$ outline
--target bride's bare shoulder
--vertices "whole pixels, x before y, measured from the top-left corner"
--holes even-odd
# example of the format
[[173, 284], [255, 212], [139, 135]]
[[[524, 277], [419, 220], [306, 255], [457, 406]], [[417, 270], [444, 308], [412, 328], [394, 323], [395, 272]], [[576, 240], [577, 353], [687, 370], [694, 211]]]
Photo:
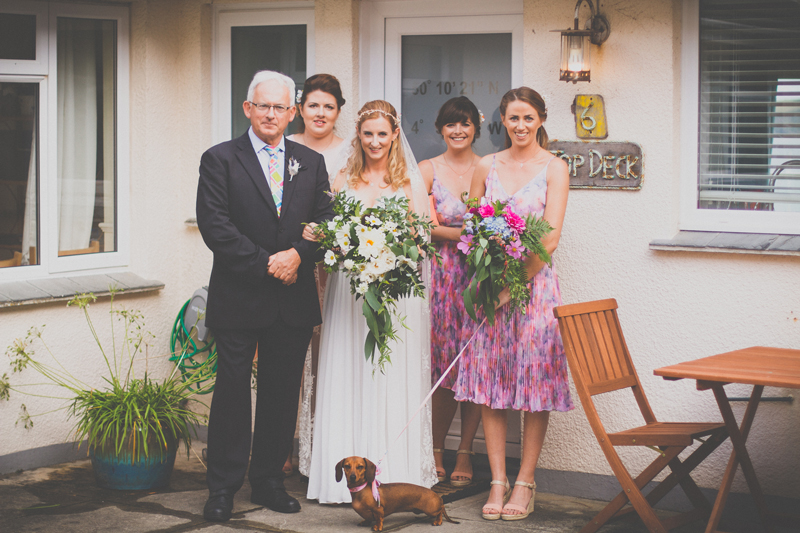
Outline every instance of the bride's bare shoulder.
[[333, 192], [338, 193], [343, 189], [346, 184], [347, 180], [347, 176], [343, 168], [337, 175], [335, 179], [331, 188]]

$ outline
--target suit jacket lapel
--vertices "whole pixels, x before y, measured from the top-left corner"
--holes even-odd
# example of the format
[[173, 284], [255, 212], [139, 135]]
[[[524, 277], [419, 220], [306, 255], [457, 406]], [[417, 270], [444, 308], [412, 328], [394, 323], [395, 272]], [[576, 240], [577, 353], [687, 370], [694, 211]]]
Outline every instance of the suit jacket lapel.
[[247, 132], [237, 140], [237, 146], [239, 149], [237, 156], [259, 191], [269, 206], [271, 211], [277, 219], [278, 216], [277, 209], [270, 189], [260, 163], [254, 151]]
[[289, 162], [292, 156], [294, 145], [292, 141], [285, 139], [284, 175], [281, 217], [282, 217], [291, 199], [299, 173], [293, 178], [290, 176], [288, 168]]

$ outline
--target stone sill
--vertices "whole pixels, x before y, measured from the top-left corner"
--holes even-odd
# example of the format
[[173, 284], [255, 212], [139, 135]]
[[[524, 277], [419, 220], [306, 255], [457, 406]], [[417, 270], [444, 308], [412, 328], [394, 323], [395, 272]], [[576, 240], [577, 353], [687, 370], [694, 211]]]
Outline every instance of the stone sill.
[[800, 256], [800, 235], [764, 234], [703, 232], [705, 231], [680, 231], [671, 239], [656, 239], [649, 243], [650, 250], [727, 253]]
[[77, 293], [92, 293], [97, 297], [110, 295], [109, 287], [116, 285], [125, 294], [159, 291], [165, 287], [164, 283], [156, 280], [146, 280], [131, 272], [119, 272], [119, 273], [85, 275], [58, 278], [51, 278], [0, 283], [0, 309], [20, 306], [41, 304], [69, 300]]

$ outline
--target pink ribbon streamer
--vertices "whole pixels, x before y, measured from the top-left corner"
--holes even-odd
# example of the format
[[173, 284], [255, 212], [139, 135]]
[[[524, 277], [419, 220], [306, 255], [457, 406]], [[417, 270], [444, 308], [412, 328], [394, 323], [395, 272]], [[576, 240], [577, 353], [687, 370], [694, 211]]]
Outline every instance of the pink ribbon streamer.
[[[447, 376], [464, 353], [467, 348], [471, 343], [477, 333], [486, 321], [486, 318], [484, 318], [467, 342], [458, 354], [453, 360], [430, 391], [397, 437], [388, 448], [376, 465], [376, 477], [379, 472], [379, 465], [387, 456], [389, 451], [408, 428], [413, 421]], [[373, 483], [373, 496], [377, 494], [377, 486]], [[376, 502], [379, 498], [376, 496]]]

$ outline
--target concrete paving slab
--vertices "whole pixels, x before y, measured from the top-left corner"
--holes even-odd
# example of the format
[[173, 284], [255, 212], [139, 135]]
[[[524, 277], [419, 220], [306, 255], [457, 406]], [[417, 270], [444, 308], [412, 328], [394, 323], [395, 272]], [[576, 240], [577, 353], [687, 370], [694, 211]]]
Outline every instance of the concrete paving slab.
[[113, 531], [117, 533], [144, 533], [168, 528], [190, 522], [190, 520], [177, 517], [157, 514], [124, 511], [115, 507], [105, 507], [94, 511], [54, 516], [32, 516], [23, 521], [18, 521], [13, 530], [16, 533], [54, 532], [63, 533], [88, 533]]
[[[233, 520], [223, 524], [214, 524], [203, 521], [202, 509], [208, 495], [205, 485], [205, 468], [193, 455], [190, 460], [180, 453], [168, 488], [147, 492], [102, 490], [95, 485], [90, 463], [86, 460], [0, 476], [0, 532], [29, 533], [37, 532], [78, 533], [95, 532], [136, 533], [165, 531], [182, 532], [225, 533], [242, 530], [284, 533], [369, 533], [366, 529], [356, 527], [362, 519], [347, 505], [322, 505], [304, 498], [306, 487], [298, 475], [287, 478], [287, 491], [301, 501], [302, 512], [288, 515], [273, 512], [250, 503], [250, 489], [248, 483], [235, 495]], [[398, 513], [387, 518], [384, 529], [387, 533], [401, 530], [411, 533], [519, 533], [523, 532], [548, 533], [578, 532], [607, 502], [537, 492], [535, 512], [526, 519], [515, 522], [482, 520], [480, 510], [488, 494], [484, 492], [446, 504], [448, 513], [458, 524], [446, 523], [433, 531], [428, 518], [410, 513]], [[602, 533], [648, 533], [636, 514], [603, 527]], [[757, 523], [723, 519], [722, 529], [735, 533], [748, 533], [758, 529]], [[697, 522], [672, 531], [676, 533], [702, 533], [704, 523]], [[776, 528], [776, 533], [788, 533], [789, 529]], [[670, 516], [669, 512], [657, 511], [661, 516]]]

